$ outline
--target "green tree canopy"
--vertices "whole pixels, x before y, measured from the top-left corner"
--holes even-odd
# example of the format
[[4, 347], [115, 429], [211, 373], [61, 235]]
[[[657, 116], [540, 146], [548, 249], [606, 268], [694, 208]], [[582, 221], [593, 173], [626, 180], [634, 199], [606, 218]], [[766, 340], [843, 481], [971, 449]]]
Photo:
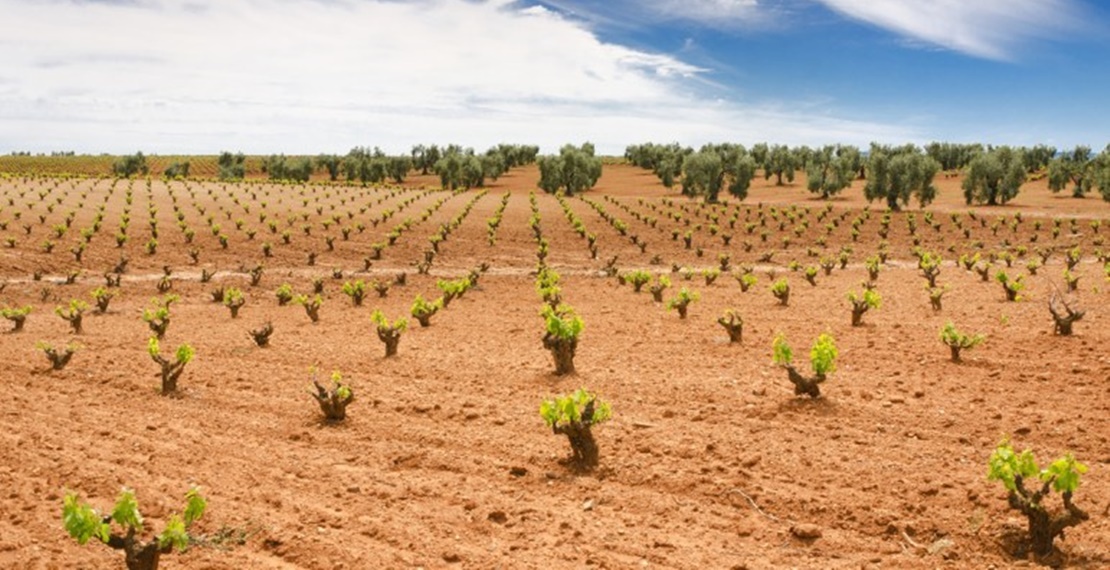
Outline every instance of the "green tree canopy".
[[372, 149], [366, 147], [353, 147], [342, 160], [342, 164], [347, 181], [353, 181], [358, 180], [362, 185], [383, 183], [388, 175], [388, 157], [377, 146]]
[[849, 186], [859, 170], [862, 159], [859, 149], [853, 146], [835, 145], [828, 145], [812, 153], [806, 165], [807, 187], [810, 192], [820, 194], [823, 199], [827, 199], [837, 194]]
[[114, 175], [125, 178], [129, 178], [136, 174], [146, 175], [149, 171], [146, 158], [141, 151], [134, 154], [121, 157], [114, 162], [112, 167]]
[[625, 157], [634, 165], [651, 170], [660, 180], [665, 187], [671, 188], [681, 173], [685, 157], [692, 153], [693, 149], [681, 146], [677, 143], [672, 143], [665, 145], [649, 143], [638, 145], [631, 145], [626, 148]]
[[306, 156], [298, 159], [288, 158], [283, 155], [273, 155], [263, 160], [262, 171], [268, 174], [270, 180], [284, 180], [300, 182], [307, 182], [309, 179], [314, 169], [312, 160]]
[[940, 166], [935, 160], [922, 153], [913, 145], [898, 147], [883, 146], [873, 143], [869, 152], [867, 183], [864, 189], [864, 195], [870, 201], [884, 199], [891, 210], [900, 210], [902, 206], [907, 205], [912, 197], [916, 196], [921, 207], [928, 205], [936, 197], [936, 189], [932, 182]]
[[331, 181], [337, 181], [342, 168], [342, 157], [332, 154], [320, 154], [315, 158], [314, 165], [317, 170], [322, 169], [327, 171]]
[[234, 154], [227, 151], [222, 151], [217, 160], [218, 170], [218, 178], [221, 180], [242, 180], [245, 176], [245, 155], [241, 152]]
[[578, 147], [569, 144], [562, 147], [558, 155], [545, 156], [538, 159], [540, 174], [539, 187], [548, 193], [554, 193], [562, 189], [569, 195], [576, 194], [592, 187], [596, 184], [602, 173], [602, 163], [600, 157], [594, 156], [594, 146], [588, 142]]
[[1022, 149], [1023, 163], [1028, 173], [1033, 173], [1045, 168], [1056, 155], [1057, 151], [1056, 147], [1039, 144], [1032, 147], [1026, 147]]
[[1056, 193], [1067, 188], [1068, 184], [1072, 184], [1072, 196], [1078, 198], [1082, 198], [1092, 189], [1094, 180], [1093, 172], [1095, 166], [1090, 147], [1084, 146], [1076, 146], [1072, 151], [1063, 153], [1049, 162], [1047, 175], [1049, 189]]
[[1005, 204], [1016, 196], [1025, 178], [1026, 171], [1022, 150], [1005, 146], [1000, 146], [975, 156], [968, 165], [965, 177], [962, 184], [967, 205], [974, 203], [992, 205]]
[[773, 145], [769, 150], [763, 166], [765, 179], [770, 179], [773, 174], [776, 178], [776, 185], [784, 185], [783, 179], [791, 183], [794, 181], [795, 171], [799, 166], [798, 159], [798, 155], [785, 145]]
[[179, 162], [174, 162], [163, 171], [163, 176], [168, 179], [181, 178], [186, 178], [189, 176], [190, 166], [190, 161], [187, 160]]
[[442, 156], [439, 147], [433, 144], [429, 146], [421, 145], [415, 145], [411, 151], [411, 156], [414, 168], [420, 170], [422, 175], [427, 175], [434, 167]]
[[481, 157], [476, 156], [472, 148], [464, 148], [458, 145], [448, 145], [442, 152], [441, 158], [435, 163], [433, 170], [440, 178], [442, 187], [450, 189], [484, 187], [486, 171]]
[[682, 193], [691, 196], [703, 196], [707, 202], [713, 203], [717, 201], [720, 192], [725, 189], [732, 195], [743, 201], [746, 196], [756, 170], [755, 160], [750, 156], [742, 145], [723, 144], [719, 145], [705, 145], [700, 150], [685, 157], [682, 164]]
[[983, 146], [977, 143], [973, 144], [962, 144], [942, 142], [932, 142], [925, 146], [926, 154], [937, 162], [942, 170], [947, 171], [959, 170], [967, 166], [975, 156], [983, 152]]

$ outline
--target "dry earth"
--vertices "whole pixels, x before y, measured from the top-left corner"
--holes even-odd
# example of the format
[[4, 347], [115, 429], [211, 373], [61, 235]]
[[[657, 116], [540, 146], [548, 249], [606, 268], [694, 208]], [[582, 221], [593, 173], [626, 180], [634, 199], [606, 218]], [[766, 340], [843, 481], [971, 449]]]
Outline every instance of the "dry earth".
[[[1110, 568], [1110, 314], [1110, 287], [1094, 254], [1110, 227], [1094, 233], [1090, 219], [1110, 223], [1110, 204], [1052, 196], [1041, 182], [1030, 183], [1012, 206], [977, 210], [988, 225], [970, 220], [955, 178], [943, 179], [932, 230], [915, 211], [923, 247], [945, 256], [939, 282], [950, 287], [941, 312], [933, 312], [912, 258], [905, 213], [892, 216], [888, 261], [877, 280], [883, 304], [851, 328], [846, 294], [867, 278], [862, 262], [879, 248], [877, 206], [853, 245], [849, 225], [865, 205], [857, 182], [819, 223], [825, 204], [808, 196], [801, 181], [783, 189], [758, 180], [747, 201], [719, 208], [721, 228], [738, 215], [730, 246], [710, 234], [709, 210], [661, 188], [647, 172], [616, 165], [586, 198], [622, 220], [647, 246], [643, 253], [580, 198], [566, 201], [600, 245], [595, 261], [552, 195], [536, 197], [551, 265], [562, 274], [563, 296], [586, 320], [573, 377], [557, 378], [541, 340], [540, 301], [533, 287], [536, 245], [528, 225], [535, 169], [512, 172], [481, 194], [341, 187], [162, 183], [25, 179], [0, 180], [0, 241], [0, 275], [7, 280], [0, 306], [34, 305], [24, 332], [0, 334], [4, 402], [0, 410], [0, 568], [122, 568], [122, 554], [99, 545], [80, 546], [64, 534], [59, 514], [67, 488], [107, 511], [122, 485], [134, 488], [150, 529], [159, 530], [191, 485], [201, 485], [210, 509], [195, 529], [211, 543], [163, 557], [163, 568], [853, 568], [996, 568], [1021, 565], [1023, 518], [1007, 508], [1002, 485], [985, 480], [987, 457], [1005, 433], [1046, 461], [1070, 450], [1090, 467], [1075, 498], [1092, 519], [1069, 531], [1052, 562], [1072, 568]], [[541, 399], [584, 386], [613, 404], [614, 420], [595, 428], [603, 457], [596, 473], [575, 473], [562, 463], [570, 448], [544, 426], [537, 412]], [[606, 258], [617, 256], [617, 267], [671, 274], [671, 264], [700, 270], [714, 267], [721, 252], [754, 267], [759, 282], [745, 294], [730, 274], [707, 286], [701, 274], [671, 279], [702, 294], [685, 320], [600, 272]], [[176, 302], [163, 350], [188, 342], [197, 349], [175, 398], [159, 396], [141, 311], [149, 305], [164, 265], [170, 266]], [[461, 277], [483, 261], [491, 266], [478, 287], [434, 317], [430, 328], [410, 327], [395, 358], [385, 359], [368, 315], [407, 316], [414, 295], [437, 296], [436, 279]], [[794, 399], [785, 372], [771, 364], [771, 339], [784, 332], [804, 360], [813, 337], [829, 331], [840, 345], [840, 360], [820, 400]], [[1000, 285], [954, 265], [980, 239], [986, 255], [1009, 243], [1029, 249], [1009, 272], [1020, 275], [1038, 247], [1057, 250], [1015, 303], [1005, 301]], [[1088, 312], [1072, 337], [1054, 337], [1046, 301], [1062, 281], [1064, 248], [1082, 247], [1078, 301]], [[86, 314], [83, 334], [73, 335], [52, 308], [73, 298], [86, 299], [123, 253], [131, 263], [107, 315]], [[325, 425], [307, 390], [312, 365], [342, 372], [357, 394], [345, 424]], [[273, 291], [284, 282], [305, 293], [315, 278], [325, 281], [320, 322], [312, 324], [298, 305], [278, 307]], [[391, 280], [402, 271], [408, 282], [355, 308], [339, 290], [344, 279]], [[794, 259], [807, 266], [849, 243], [850, 264], [810, 285], [785, 265]], [[937, 333], [948, 320], [988, 340], [953, 364]], [[429, 276], [414, 271], [432, 234], [473, 200], [473, 208], [441, 248]], [[66, 369], [52, 372], [36, 343], [73, 341], [82, 347]], [[237, 319], [209, 299], [216, 286], [241, 287], [249, 300]], [[415, 223], [364, 272], [371, 245], [408, 216]], [[744, 342], [732, 345], [715, 319], [733, 307], [745, 320]], [[104, 203], [103, 225], [77, 264], [70, 250]], [[768, 291], [772, 271], [794, 287], [789, 306], [779, 306]], [[799, 238], [770, 218], [792, 210], [810, 222]], [[246, 331], [270, 320], [276, 328], [269, 348], [256, 348]], [[148, 210], [155, 207], [160, 235], [156, 254], [145, 254]], [[129, 242], [117, 250], [114, 240], [131, 186]], [[495, 246], [487, 244], [487, 224], [509, 193]], [[173, 199], [197, 236], [186, 246], [173, 213]], [[287, 246], [258, 219], [261, 211], [292, 234]], [[768, 221], [768, 242], [743, 229], [762, 212]], [[822, 248], [814, 244], [830, 219], [844, 216]], [[257, 288], [241, 270], [259, 263], [266, 268]], [[699, 224], [690, 250], [671, 237]], [[73, 226], [61, 239], [50, 236], [71, 210]], [[208, 215], [229, 239], [225, 250], [209, 229]], [[953, 225], [952, 212], [973, 232], [969, 240]], [[201, 268], [218, 271], [211, 283], [200, 283]], [[372, 224], [388, 208], [399, 210], [388, 222]], [[1058, 238], [1050, 234], [1054, 217], [1064, 220]], [[273, 242], [273, 258], [262, 257], [263, 241]], [[41, 251], [47, 238], [58, 242], [52, 254]], [[80, 267], [76, 285], [61, 279]], [[756, 263], [769, 250], [775, 263]]]

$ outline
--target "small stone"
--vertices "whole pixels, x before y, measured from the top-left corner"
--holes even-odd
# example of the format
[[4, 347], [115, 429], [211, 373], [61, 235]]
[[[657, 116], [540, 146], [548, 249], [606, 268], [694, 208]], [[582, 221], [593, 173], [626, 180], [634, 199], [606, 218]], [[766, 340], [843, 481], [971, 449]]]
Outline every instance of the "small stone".
[[521, 477], [526, 476], [528, 472], [526, 468], [520, 467], [512, 467], [510, 470], [510, 475], [517, 477]]
[[592, 511], [594, 507], [594, 501], [591, 499], [587, 499], [582, 505], [582, 509], [585, 511]]
[[823, 532], [821, 527], [817, 525], [808, 523], [800, 523], [791, 527], [791, 533], [797, 538], [809, 540], [820, 538], [822, 536]]
[[456, 553], [450, 552], [452, 553], [444, 553], [442, 556], [443, 560], [448, 563], [458, 563], [460, 560], [460, 556]]
[[507, 515], [502, 511], [491, 511], [488, 516], [488, 520], [497, 524], [504, 524], [508, 519]]

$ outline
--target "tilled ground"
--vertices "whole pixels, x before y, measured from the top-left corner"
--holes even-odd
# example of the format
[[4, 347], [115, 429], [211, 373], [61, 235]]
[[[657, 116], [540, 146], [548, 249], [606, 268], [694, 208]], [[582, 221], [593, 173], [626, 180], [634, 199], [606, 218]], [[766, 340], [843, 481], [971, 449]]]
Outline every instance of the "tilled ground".
[[[0, 215], [15, 246], [0, 248], [3, 306], [34, 305], [24, 331], [0, 336], [5, 403], [0, 411], [0, 566], [14, 568], [122, 568], [122, 555], [99, 545], [78, 546], [61, 528], [61, 502], [67, 488], [107, 511], [122, 485], [135, 489], [149, 528], [159, 530], [191, 485], [201, 485], [210, 509], [196, 529], [208, 543], [162, 559], [164, 568], [645, 567], [688, 568], [987, 568], [1021, 561], [1023, 518], [1007, 508], [1002, 486], [985, 480], [987, 456], [1005, 434], [1046, 461], [1070, 450], [1090, 467], [1075, 498], [1092, 519], [1068, 532], [1054, 561], [1077, 569], [1110, 567], [1110, 356], [1109, 285], [1095, 255], [1110, 209], [1105, 203], [1056, 198], [1033, 183], [1012, 207], [970, 214], [958, 201], [958, 180], [944, 180], [932, 227], [915, 211], [920, 246], [945, 257], [938, 283], [950, 288], [934, 313], [912, 256], [907, 214], [894, 214], [886, 240], [877, 236], [882, 212], [873, 208], [853, 242], [850, 222], [863, 213], [858, 186], [818, 221], [825, 204], [808, 198], [799, 184], [784, 189], [759, 181], [747, 201], [710, 211], [660, 188], [642, 171], [615, 166], [592, 193], [563, 202], [598, 240], [595, 260], [553, 196], [536, 197], [549, 264], [562, 275], [562, 296], [586, 321], [572, 377], [557, 377], [543, 344], [529, 196], [535, 170], [514, 172], [482, 194], [261, 184], [133, 183], [129, 208], [123, 182], [7, 180], [0, 187], [12, 201]], [[570, 448], [541, 423], [539, 401], [580, 387], [595, 391], [614, 406], [613, 420], [596, 428], [602, 464], [595, 473], [576, 473], [562, 463]], [[142, 314], [168, 264], [174, 302], [164, 352], [186, 341], [197, 349], [176, 398], [159, 396]], [[476, 288], [432, 318], [432, 326], [404, 332], [398, 357], [386, 359], [368, 317], [377, 308], [392, 318], [407, 315], [414, 296], [437, 297], [436, 280], [462, 277], [482, 262], [490, 264]], [[794, 399], [785, 372], [771, 364], [771, 339], [781, 331], [803, 361], [818, 333], [832, 333], [841, 351], [820, 400]], [[956, 266], [958, 255], [978, 250], [1027, 249], [1008, 270], [1000, 259], [991, 270], [1022, 274], [1038, 248], [1055, 250], [1015, 303], [1005, 301], [1001, 285]], [[641, 269], [671, 277], [668, 299], [683, 285], [701, 294], [685, 320], [601, 271], [611, 257], [621, 271]], [[1064, 250], [1080, 246], [1078, 303], [1088, 311], [1071, 338], [1054, 336], [1046, 302], [1062, 282]], [[107, 314], [87, 314], [79, 336], [52, 309], [92, 290], [123, 254], [130, 263]], [[327, 426], [308, 392], [311, 366], [341, 371], [357, 395], [345, 423]], [[868, 278], [863, 263], [882, 240], [891, 254], [877, 281], [883, 304], [852, 328], [846, 294]], [[296, 304], [279, 308], [273, 293], [282, 282], [305, 294], [322, 279], [324, 303], [315, 325]], [[938, 332], [947, 320], [988, 340], [953, 364]], [[340, 289], [345, 280], [392, 281], [404, 271], [407, 281], [355, 308]], [[759, 282], [744, 294], [730, 273], [707, 285], [702, 271], [716, 267], [723, 252], [733, 267], [750, 264]], [[414, 270], [439, 227], [457, 218], [472, 200], [474, 205], [443, 244], [428, 276]], [[813, 265], [851, 246], [849, 266], [808, 283], [787, 264]], [[64, 371], [50, 371], [36, 341], [72, 342], [82, 347]], [[209, 297], [216, 286], [241, 288], [249, 300], [236, 320]], [[731, 307], [744, 317], [744, 341], [732, 345], [715, 319]], [[71, 250], [103, 202], [103, 225], [77, 263]], [[408, 217], [412, 226], [364, 270], [372, 246]], [[256, 348], [246, 331], [269, 321], [276, 328], [269, 348]], [[790, 304], [780, 307], [768, 291], [773, 275], [791, 282]], [[488, 223], [509, 195], [494, 246], [488, 243]], [[146, 253], [151, 207], [160, 233], [155, 254]], [[126, 209], [130, 239], [119, 249], [113, 240]], [[187, 245], [173, 208], [175, 198], [195, 240]], [[243, 270], [261, 263], [265, 273], [254, 288]], [[51, 237], [71, 210], [75, 219], [62, 237]], [[624, 237], [597, 210], [628, 224]], [[671, 233], [692, 231], [691, 249]], [[74, 285], [60, 283], [66, 274], [80, 269]], [[818, 246], [833, 218], [843, 219]], [[201, 269], [216, 273], [201, 284]]]

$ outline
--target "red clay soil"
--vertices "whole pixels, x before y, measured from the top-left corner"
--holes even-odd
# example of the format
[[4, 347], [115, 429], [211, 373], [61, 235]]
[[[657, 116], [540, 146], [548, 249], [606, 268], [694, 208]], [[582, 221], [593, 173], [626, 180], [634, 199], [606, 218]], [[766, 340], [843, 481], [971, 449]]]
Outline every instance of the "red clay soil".
[[[825, 213], [800, 182], [784, 188], [759, 180], [745, 200], [714, 211], [662, 188], [644, 170], [609, 166], [597, 188], [565, 204], [598, 239], [595, 260], [554, 196], [536, 195], [549, 264], [562, 275], [563, 297], [586, 321], [572, 377], [554, 377], [533, 280], [537, 245], [528, 224], [535, 168], [510, 173], [483, 193], [346, 187], [153, 181], [14, 179], [0, 181], [0, 275], [7, 280], [0, 306], [35, 306], [22, 332], [0, 334], [4, 401], [0, 411], [0, 568], [123, 568], [122, 554], [95, 543], [80, 547], [61, 527], [62, 496], [71, 489], [105, 512], [123, 485], [135, 489], [150, 534], [159, 531], [193, 484], [210, 500], [207, 515], [194, 527], [203, 544], [163, 557], [162, 568], [868, 568], [1000, 568], [1027, 564], [1024, 517], [1008, 508], [1002, 485], [986, 480], [987, 457], [1005, 435], [1046, 462], [1069, 451], [1090, 467], [1074, 500], [1092, 519], [1070, 530], [1049, 562], [1071, 568], [1110, 568], [1110, 286], [1095, 253], [1110, 232], [1110, 204], [1055, 196], [1031, 182], [1010, 207], [967, 211], [956, 178], [942, 180], [932, 227], [915, 211], [919, 247], [942, 254], [943, 310], [934, 313], [911, 254], [907, 213], [893, 214], [886, 243], [890, 256], [876, 282], [883, 303], [852, 328], [846, 294], [867, 278], [863, 260], [879, 251], [881, 206], [875, 204], [853, 243], [850, 224], [865, 207], [858, 182]], [[585, 386], [612, 404], [614, 419], [593, 429], [601, 450], [600, 468], [581, 474], [563, 464], [570, 447], [538, 417], [540, 400]], [[153, 297], [166, 265], [177, 301], [162, 351], [189, 342], [197, 353], [182, 375], [180, 397], [161, 397], [141, 313]], [[438, 297], [437, 280], [464, 276], [483, 261], [490, 267], [478, 286], [435, 316], [429, 328], [409, 327], [396, 357], [386, 359], [369, 319], [375, 308], [392, 318], [407, 316], [414, 296]], [[789, 337], [803, 371], [812, 339], [828, 331], [840, 346], [838, 364], [817, 400], [794, 397], [785, 371], [771, 363], [771, 340], [780, 332]], [[991, 270], [1022, 274], [1038, 249], [1055, 250], [1015, 302], [1006, 302], [1001, 284], [955, 266], [960, 253], [999, 253], [1007, 242], [1016, 258], [1009, 270], [1000, 258]], [[701, 293], [686, 319], [603, 274], [604, 261], [614, 256], [620, 271], [643, 269], [672, 276], [667, 299], [682, 285]], [[130, 263], [107, 315], [86, 314], [83, 334], [74, 335], [53, 308], [72, 299], [86, 299], [123, 254]], [[1087, 310], [1071, 337], [1055, 336], [1046, 303], [1063, 283], [1064, 249], [1079, 245], [1077, 303]], [[311, 366], [341, 371], [357, 396], [344, 423], [326, 425], [309, 392]], [[298, 305], [278, 306], [274, 292], [283, 282], [306, 294], [320, 278], [324, 288], [320, 322], [313, 324]], [[344, 280], [391, 280], [404, 271], [408, 280], [356, 308], [340, 290]], [[938, 333], [947, 320], [988, 339], [954, 364]], [[751, 265], [759, 282], [745, 293], [728, 273], [707, 286], [701, 272], [716, 266], [725, 252], [732, 267]], [[850, 245], [848, 267], [808, 283], [787, 264], [810, 266]], [[456, 220], [472, 200], [474, 206], [440, 247], [428, 276], [414, 270], [440, 226]], [[37, 340], [82, 347], [65, 370], [50, 372]], [[248, 300], [236, 319], [210, 298], [216, 286], [242, 288]], [[743, 342], [731, 345], [715, 319], [730, 307], [744, 318]], [[365, 272], [363, 259], [405, 218], [412, 224]], [[71, 251], [103, 203], [103, 220], [78, 263]], [[789, 306], [779, 306], [769, 291], [772, 273], [792, 286]], [[247, 331], [270, 321], [275, 329], [269, 348], [255, 347]], [[129, 239], [120, 249], [114, 243], [131, 188]], [[492, 247], [486, 230], [507, 192], [509, 201]], [[145, 253], [153, 210], [159, 234], [155, 254]], [[252, 288], [244, 270], [263, 263], [262, 283]], [[185, 245], [173, 203], [196, 238]], [[71, 211], [75, 219], [61, 238], [51, 237]], [[597, 210], [628, 225], [624, 237]], [[690, 250], [671, 234], [693, 232]], [[217, 272], [210, 283], [200, 283], [201, 269]], [[74, 285], [62, 279], [79, 268]]]

